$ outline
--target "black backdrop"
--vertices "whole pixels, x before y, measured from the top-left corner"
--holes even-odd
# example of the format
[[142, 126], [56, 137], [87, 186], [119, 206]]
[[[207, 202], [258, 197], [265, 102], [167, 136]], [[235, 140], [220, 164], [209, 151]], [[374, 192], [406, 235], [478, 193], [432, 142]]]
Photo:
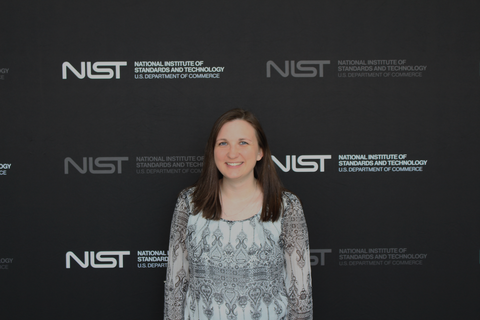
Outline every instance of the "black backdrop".
[[25, 1], [0, 4], [0, 68], [0, 192], [0, 314], [2, 319], [159, 319], [163, 312], [163, 286], [170, 220], [177, 194], [196, 180], [210, 126], [221, 113], [234, 107], [248, 108], [258, 116], [267, 133], [283, 183], [302, 198], [310, 233], [315, 319], [478, 319], [480, 315], [478, 184], [480, 73], [480, 3], [476, 1], [381, 1], [171, 2], [118, 0], [97, 2]]

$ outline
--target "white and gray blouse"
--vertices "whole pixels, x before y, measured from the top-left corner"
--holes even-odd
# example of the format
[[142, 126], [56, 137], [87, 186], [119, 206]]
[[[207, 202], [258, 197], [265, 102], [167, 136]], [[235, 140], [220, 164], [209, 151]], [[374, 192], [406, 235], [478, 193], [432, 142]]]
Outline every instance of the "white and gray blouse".
[[312, 312], [313, 308], [308, 233], [302, 207], [297, 197], [287, 191], [283, 195], [284, 212], [277, 222], [260, 222], [260, 213], [246, 220], [236, 221], [221, 220], [217, 221], [204, 219], [201, 213], [193, 216], [191, 199], [192, 189], [186, 189], [179, 195], [172, 220], [169, 250], [169, 259], [165, 287], [165, 300], [164, 319], [172, 320], [176, 319], [191, 320], [201, 319], [214, 320], [220, 319], [237, 320], [261, 319], [276, 320], [313, 319]]

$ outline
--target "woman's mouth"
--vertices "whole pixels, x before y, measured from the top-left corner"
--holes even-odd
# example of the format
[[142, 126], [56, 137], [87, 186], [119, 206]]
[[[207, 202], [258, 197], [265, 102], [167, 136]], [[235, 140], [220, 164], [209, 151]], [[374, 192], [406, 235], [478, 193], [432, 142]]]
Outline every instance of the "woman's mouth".
[[238, 166], [242, 164], [242, 162], [227, 162], [227, 165], [232, 166]]

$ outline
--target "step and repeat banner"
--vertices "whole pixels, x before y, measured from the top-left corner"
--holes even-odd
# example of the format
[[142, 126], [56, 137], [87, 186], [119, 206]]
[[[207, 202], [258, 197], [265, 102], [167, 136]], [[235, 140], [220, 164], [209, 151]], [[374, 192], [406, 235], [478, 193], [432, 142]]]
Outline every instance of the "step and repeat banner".
[[178, 192], [195, 182], [203, 165], [203, 152], [213, 121], [225, 111], [239, 106], [256, 114], [268, 136], [277, 170], [285, 186], [302, 199], [309, 230], [314, 298], [314, 318], [335, 320], [478, 319], [480, 315], [479, 149], [480, 97], [480, 3], [476, 1], [384, 1], [168, 2], [123, 0], [93, 2], [29, 1], [2, 3], [0, 62], [0, 213], [0, 318], [11, 319], [162, 319], [170, 223]]

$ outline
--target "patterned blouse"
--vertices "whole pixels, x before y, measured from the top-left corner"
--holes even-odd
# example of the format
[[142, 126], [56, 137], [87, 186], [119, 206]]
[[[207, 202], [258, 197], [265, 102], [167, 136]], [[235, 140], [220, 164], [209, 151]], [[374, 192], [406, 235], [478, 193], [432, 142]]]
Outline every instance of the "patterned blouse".
[[215, 320], [219, 319], [238, 320], [260, 319], [275, 320], [313, 319], [312, 293], [308, 233], [302, 207], [297, 197], [287, 191], [283, 195], [284, 210], [280, 219], [275, 222], [260, 222], [260, 213], [248, 219], [237, 221], [220, 220], [216, 221], [203, 218], [201, 213], [193, 216], [191, 198], [193, 189], [185, 189], [179, 196], [172, 219], [169, 250], [169, 259], [165, 287], [165, 297], [164, 320], [180, 319], [189, 320], [202, 319]]

